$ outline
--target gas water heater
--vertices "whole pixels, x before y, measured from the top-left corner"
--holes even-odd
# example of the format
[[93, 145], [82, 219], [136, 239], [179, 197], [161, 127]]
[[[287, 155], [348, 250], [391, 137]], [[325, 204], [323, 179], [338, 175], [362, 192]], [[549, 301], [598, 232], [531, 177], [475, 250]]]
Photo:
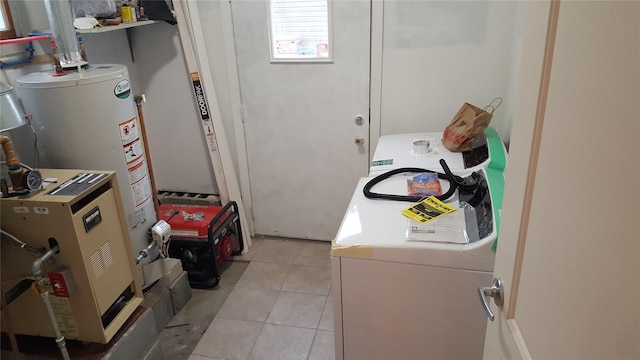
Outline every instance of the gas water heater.
[[87, 69], [60, 74], [49, 71], [32, 73], [17, 79], [17, 86], [25, 111], [33, 115], [32, 124], [36, 129], [42, 162], [52, 168], [111, 170], [116, 172], [134, 255], [149, 244], [148, 232], [156, 220], [147, 162], [127, 68], [123, 65], [104, 64], [91, 66]]

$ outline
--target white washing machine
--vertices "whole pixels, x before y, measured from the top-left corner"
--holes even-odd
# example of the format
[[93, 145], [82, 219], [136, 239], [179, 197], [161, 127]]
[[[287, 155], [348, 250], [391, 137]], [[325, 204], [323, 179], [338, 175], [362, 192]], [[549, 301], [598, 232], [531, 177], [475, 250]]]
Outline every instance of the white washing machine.
[[[435, 134], [407, 134], [381, 138], [374, 156], [370, 176], [360, 179], [332, 247], [332, 270], [336, 359], [481, 359], [483, 352], [486, 316], [478, 300], [477, 286], [487, 286], [491, 283], [495, 253], [491, 249], [497, 237], [504, 182], [502, 171], [506, 157], [502, 142], [491, 144], [495, 139], [493, 128], [487, 130], [486, 139], [489, 149], [475, 165], [465, 167], [462, 155], [431, 147], [431, 152], [415, 154], [413, 141]], [[482, 192], [461, 190], [445, 202], [459, 209], [413, 231], [416, 225], [400, 213], [411, 203], [365, 198], [363, 188], [375, 175], [399, 167], [421, 167], [440, 171], [439, 158], [445, 158], [454, 173], [465, 177], [474, 171], [479, 174]], [[394, 175], [373, 188], [376, 192], [403, 195], [407, 194], [407, 180], [414, 174]], [[443, 192], [449, 187], [448, 182], [441, 180]]]

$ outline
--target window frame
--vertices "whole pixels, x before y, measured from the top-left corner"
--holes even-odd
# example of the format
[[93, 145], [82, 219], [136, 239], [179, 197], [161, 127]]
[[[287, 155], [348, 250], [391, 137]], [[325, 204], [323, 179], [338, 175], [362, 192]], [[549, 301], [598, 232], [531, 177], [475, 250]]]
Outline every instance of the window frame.
[[12, 39], [17, 37], [16, 30], [13, 21], [10, 8], [7, 0], [0, 0], [0, 4], [1, 6], [0, 11], [2, 11], [2, 15], [6, 24], [8, 25], [9, 29], [7, 30], [0, 31], [0, 40]]
[[271, 6], [272, 0], [265, 1], [266, 7], [268, 42], [268, 48], [270, 60], [270, 63], [327, 63], [331, 64], [334, 63], [335, 54], [332, 25], [332, 12], [331, 7], [332, 0], [327, 0], [327, 25], [328, 35], [327, 40], [329, 49], [327, 57], [308, 57], [304, 58], [300, 57], [274, 57], [274, 45]]

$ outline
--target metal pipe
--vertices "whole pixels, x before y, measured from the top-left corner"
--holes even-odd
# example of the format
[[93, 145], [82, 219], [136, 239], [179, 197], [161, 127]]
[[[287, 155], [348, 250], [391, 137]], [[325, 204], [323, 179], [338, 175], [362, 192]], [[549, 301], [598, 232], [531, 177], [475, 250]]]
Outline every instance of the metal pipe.
[[39, 252], [42, 249], [36, 249], [35, 247], [31, 246], [15, 237], [15, 236], [1, 229], [0, 228], [0, 232], [3, 236], [4, 235], [16, 243], [22, 248], [27, 248], [33, 251]]
[[86, 51], [82, 37], [79, 34], [77, 38], [78, 41], [80, 52], [82, 60], [88, 63], [86, 52]]
[[2, 148], [5, 155], [6, 161], [7, 166], [18, 166], [21, 162], [17, 153], [14, 149], [13, 143], [8, 136], [4, 135], [0, 135], [0, 144]]
[[60, 57], [55, 40], [53, 36], [50, 37], [50, 42], [52, 50], [52, 54], [54, 58], [54, 70], [56, 74], [56, 75], [53, 76], [60, 76], [65, 75], [62, 64], [60, 58]]
[[140, 251], [138, 256], [135, 259], [136, 265], [144, 258], [148, 256], [150, 251], [156, 246], [156, 243], [155, 242], [151, 242], [147, 247]]
[[33, 45], [33, 41], [42, 40], [48, 40], [51, 34], [42, 34], [30, 33], [28, 37], [18, 39], [14, 39], [4, 40], [0, 41], [0, 45], [17, 43], [28, 42], [28, 46], [26, 50], [30, 53], [27, 59], [23, 59], [11, 61], [4, 61], [0, 64], [0, 68], [3, 68], [17, 65], [28, 64], [32, 63], [35, 56], [35, 49]]
[[156, 213], [156, 216], [160, 216], [160, 211], [158, 195], [155, 180], [148, 143], [145, 124], [144, 119], [142, 108], [142, 103], [146, 101], [144, 95], [134, 95], [134, 100], [137, 108], [138, 118], [140, 124], [141, 135], [144, 146], [145, 155], [147, 160], [147, 164], [152, 192], [152, 196], [154, 204], [154, 208]]
[[[66, 343], [65, 339], [60, 330], [56, 320], [55, 314], [51, 305], [49, 297], [49, 292], [45, 289], [43, 284], [36, 284], [37, 288], [39, 289], [39, 293], [44, 303], [46, 308], [53, 327], [56, 338], [55, 339], [57, 345], [61, 353], [64, 360], [70, 360], [70, 356], [66, 347]], [[41, 278], [40, 282], [44, 282]]]
[[21, 162], [16, 151], [14, 149], [13, 144], [9, 137], [4, 135], [0, 135], [0, 143], [2, 147], [4, 153], [9, 174], [12, 184], [14, 192], [20, 192], [25, 190], [24, 177], [25, 173], [21, 166], [20, 167]]
[[58, 58], [62, 67], [77, 67], [87, 64], [82, 59], [78, 46], [75, 30], [73, 26], [73, 15], [70, 0], [44, 0], [45, 7], [54, 38], [59, 51]]
[[33, 276], [37, 279], [41, 279], [43, 277], [42, 264], [46, 261], [53, 255], [58, 252], [59, 252], [59, 247], [56, 245], [39, 258], [34, 261], [32, 265], [32, 272]]
[[46, 35], [35, 35], [37, 36], [32, 36], [20, 38], [3, 40], [0, 40], [0, 45], [5, 45], [19, 43], [27, 42], [44, 40], [48, 40], [48, 36]]
[[[29, 37], [21, 38], [17, 39], [1, 40], [0, 45], [10, 44], [17, 43], [28, 42], [28, 46], [26, 50], [29, 54], [28, 58], [24, 59], [17, 60], [11, 61], [4, 61], [0, 63], [0, 68], [8, 67], [25, 64], [32, 64], [35, 57], [35, 49], [32, 41], [49, 40], [53, 39], [52, 34], [44, 33], [29, 33]], [[78, 39], [82, 60], [86, 62], [86, 54], [84, 51], [84, 47], [81, 36], [78, 36]], [[53, 42], [52, 47], [55, 47], [55, 42]]]
[[42, 264], [59, 251], [59, 246], [55, 245], [42, 256], [33, 262], [32, 269], [32, 274], [36, 280], [36, 287], [45, 305], [55, 334], [55, 340], [64, 360], [71, 360], [66, 346], [66, 341], [60, 330], [56, 320], [55, 313], [53, 310], [49, 297], [49, 291], [45, 288], [44, 283], [42, 267]]
[[4, 62], [0, 63], [0, 68], [4, 68], [6, 67], [18, 65], [31, 63], [32, 61], [32, 59], [28, 58], [27, 59], [15, 60], [17, 61]]

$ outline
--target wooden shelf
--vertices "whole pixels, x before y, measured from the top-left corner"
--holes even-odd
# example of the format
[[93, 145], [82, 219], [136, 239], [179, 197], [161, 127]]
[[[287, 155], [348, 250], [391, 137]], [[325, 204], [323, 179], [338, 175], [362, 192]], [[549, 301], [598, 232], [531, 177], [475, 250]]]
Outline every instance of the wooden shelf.
[[117, 25], [98, 27], [91, 29], [76, 29], [76, 32], [82, 34], [91, 34], [108, 32], [113, 31], [125, 29], [126, 33], [132, 62], [136, 62], [135, 61], [133, 50], [132, 39], [132, 29], [138, 27], [162, 22], [157, 20], [144, 20], [142, 21], [138, 21], [134, 23], [124, 23]]
[[76, 29], [77, 33], [85, 34], [100, 33], [113, 31], [125, 29], [129, 29], [142, 26], [149, 25], [162, 22], [157, 20], [144, 20], [142, 21], [138, 21], [134, 23], [122, 23], [118, 25], [114, 25], [98, 27], [91, 29]]

